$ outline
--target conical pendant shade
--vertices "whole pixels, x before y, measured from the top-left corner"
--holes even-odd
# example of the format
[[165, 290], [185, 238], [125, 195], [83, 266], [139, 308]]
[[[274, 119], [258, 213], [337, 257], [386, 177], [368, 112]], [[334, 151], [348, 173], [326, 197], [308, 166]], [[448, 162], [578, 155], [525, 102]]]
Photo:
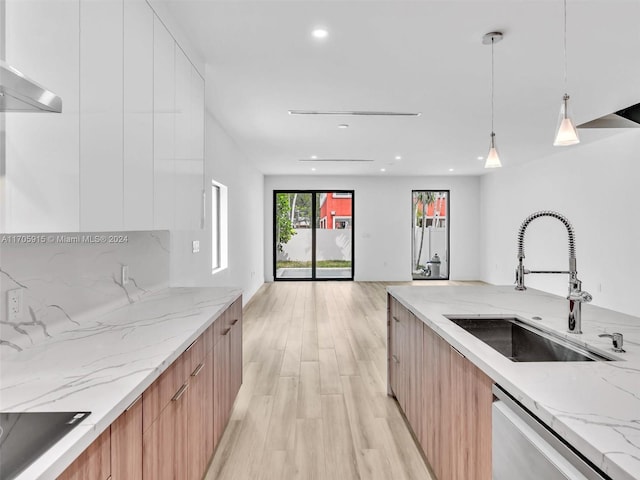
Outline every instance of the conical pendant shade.
[[560, 111], [557, 131], [554, 143], [554, 146], [568, 146], [580, 143], [577, 131], [570, 117], [568, 109], [568, 104], [569, 96], [565, 94], [563, 100]]
[[500, 161], [496, 146], [495, 145], [495, 133], [492, 132], [491, 136], [491, 140], [490, 149], [485, 162], [484, 168], [498, 168], [502, 167], [501, 161]]

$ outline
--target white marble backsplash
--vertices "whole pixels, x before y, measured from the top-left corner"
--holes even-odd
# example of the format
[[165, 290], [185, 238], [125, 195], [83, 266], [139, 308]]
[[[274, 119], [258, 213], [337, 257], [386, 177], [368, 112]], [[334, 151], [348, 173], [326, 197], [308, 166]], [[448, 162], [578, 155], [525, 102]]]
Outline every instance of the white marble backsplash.
[[[123, 305], [134, 303], [148, 294], [168, 287], [170, 239], [169, 231], [140, 231], [132, 232], [47, 233], [39, 234], [0, 234], [0, 349], [23, 350], [61, 332], [78, 327], [87, 318], [96, 316]], [[7, 292], [14, 289], [22, 289], [23, 301], [21, 318], [9, 321], [7, 303]], [[123, 286], [121, 280], [122, 265], [129, 267], [129, 283]]]

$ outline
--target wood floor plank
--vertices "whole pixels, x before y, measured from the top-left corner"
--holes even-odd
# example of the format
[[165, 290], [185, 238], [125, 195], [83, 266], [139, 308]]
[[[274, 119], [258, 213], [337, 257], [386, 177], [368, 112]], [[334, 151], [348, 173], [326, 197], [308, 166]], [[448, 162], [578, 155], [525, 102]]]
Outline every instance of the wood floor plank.
[[269, 425], [268, 435], [269, 441], [266, 446], [266, 450], [292, 450], [294, 445], [295, 435], [295, 425], [297, 409], [298, 385], [298, 377], [279, 377], [277, 391], [274, 400], [274, 404]]
[[321, 349], [319, 352], [319, 364], [320, 374], [321, 394], [329, 394], [342, 393], [342, 388], [335, 350], [333, 349]]
[[324, 447], [325, 453], [327, 478], [334, 479], [360, 479], [357, 464], [355, 449], [348, 419], [348, 415], [343, 395], [322, 395], [322, 412]]
[[318, 337], [317, 330], [310, 330], [308, 331], [304, 330], [302, 337], [302, 353], [301, 360], [306, 362], [307, 361], [319, 361], [318, 350], [319, 350], [318, 343]]
[[261, 361], [261, 366], [256, 385], [254, 390], [254, 394], [259, 395], [274, 395], [277, 389], [279, 375], [281, 367], [284, 351], [280, 350], [268, 350], [263, 353]]
[[287, 340], [287, 344], [284, 352], [280, 375], [284, 377], [299, 376], [302, 351], [302, 342], [293, 336]]
[[322, 423], [322, 419], [316, 418], [314, 419], [298, 419], [296, 422], [295, 445], [294, 450], [289, 452], [283, 473], [283, 478], [294, 480], [322, 480], [327, 478]]
[[343, 337], [334, 337], [335, 350], [336, 354], [338, 367], [340, 375], [358, 375], [358, 367], [351, 345], [347, 339]]
[[375, 420], [367, 393], [361, 377], [357, 376], [341, 376], [345, 404], [347, 411], [353, 438], [354, 447], [359, 450], [365, 450], [374, 449], [382, 447], [380, 443]]
[[316, 418], [321, 418], [322, 411], [321, 406], [320, 379], [320, 375], [319, 362], [302, 362], [300, 368], [300, 380], [298, 392], [297, 417], [309, 419]]
[[374, 449], [364, 449], [359, 452], [357, 459], [358, 461], [358, 469], [362, 479], [373, 480], [387, 480], [393, 478], [390, 465], [388, 459], [382, 451]]
[[265, 450], [259, 477], [260, 480], [281, 480], [285, 477], [283, 473], [285, 466], [288, 453], [286, 450], [281, 451]]

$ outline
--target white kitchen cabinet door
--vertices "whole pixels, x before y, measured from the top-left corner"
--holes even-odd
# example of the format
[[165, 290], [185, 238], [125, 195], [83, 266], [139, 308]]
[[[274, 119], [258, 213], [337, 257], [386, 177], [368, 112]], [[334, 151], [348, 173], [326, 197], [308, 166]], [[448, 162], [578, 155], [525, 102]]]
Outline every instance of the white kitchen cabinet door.
[[79, 76], [79, 0], [56, 2], [49, 0], [5, 0], [5, 23], [0, 34], [5, 37], [6, 62], [63, 98], [63, 110], [61, 114], [39, 113], [5, 113], [5, 136], [6, 174], [3, 178], [6, 198], [0, 198], [1, 208], [5, 208], [5, 223], [3, 231], [10, 232], [75, 231], [79, 228], [79, 106], [78, 100]]
[[173, 229], [174, 225], [175, 173], [175, 53], [176, 46], [173, 38], [159, 19], [154, 16], [154, 100], [153, 104], [154, 112], [154, 229]]
[[204, 152], [205, 116], [205, 80], [192, 65], [191, 72], [191, 126], [190, 130], [192, 134], [191, 144], [193, 157], [204, 160]]
[[205, 219], [205, 210], [203, 196], [205, 187], [204, 176], [204, 154], [205, 132], [205, 82], [196, 69], [192, 66], [191, 73], [191, 126], [192, 138], [191, 143], [194, 161], [194, 167], [197, 173], [194, 183], [199, 183], [199, 189], [194, 185], [194, 192], [197, 190], [200, 196], [197, 200], [199, 209], [197, 209], [199, 215], [194, 228], [204, 229]]
[[80, 196], [80, 227], [82, 231], [117, 230], [123, 228], [123, 36], [123, 0], [81, 0], [80, 17]]
[[154, 138], [153, 124], [154, 58], [154, 14], [145, 0], [125, 0], [124, 7], [124, 123], [123, 176], [124, 230], [141, 230], [152, 229], [154, 224], [153, 212], [154, 168], [153, 148]]
[[193, 79], [195, 69], [180, 48], [176, 48], [176, 61], [175, 65], [176, 77], [176, 119], [175, 129], [176, 135], [175, 178], [175, 230], [196, 230], [201, 228], [202, 211], [203, 167], [203, 158], [198, 156], [199, 151], [195, 144], [198, 134], [196, 130], [200, 126], [196, 125], [193, 118], [197, 115], [195, 101], [196, 93], [194, 89], [199, 86]]

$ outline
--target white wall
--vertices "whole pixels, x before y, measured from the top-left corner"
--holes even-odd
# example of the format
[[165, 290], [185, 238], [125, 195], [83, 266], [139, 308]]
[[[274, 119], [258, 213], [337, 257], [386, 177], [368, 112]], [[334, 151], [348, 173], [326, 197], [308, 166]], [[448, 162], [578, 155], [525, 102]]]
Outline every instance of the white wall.
[[[211, 113], [207, 111], [205, 123], [206, 146], [205, 155], [205, 178], [207, 197], [207, 212], [205, 229], [201, 231], [187, 232], [172, 232], [171, 284], [177, 286], [231, 286], [243, 288], [243, 299], [245, 304], [264, 282], [263, 264], [264, 240], [261, 228], [263, 224], [263, 175], [251, 165], [235, 143]], [[211, 179], [228, 186], [228, 205], [229, 223], [228, 227], [229, 265], [227, 269], [212, 275], [211, 234]], [[200, 240], [200, 253], [196, 254], [191, 253], [191, 240]]]
[[[640, 315], [640, 305], [636, 300], [638, 281], [636, 276], [640, 268], [640, 226], [638, 222], [638, 187], [640, 183], [640, 132], [634, 129], [605, 139], [558, 150], [558, 154], [518, 167], [503, 169], [482, 177], [481, 184], [482, 237], [481, 258], [482, 279], [493, 284], [513, 284], [517, 257], [516, 235], [522, 221], [534, 211], [550, 209], [560, 212], [570, 220], [574, 227], [576, 236], [578, 271], [584, 289], [592, 294], [594, 304], [634, 315]], [[553, 219], [537, 219], [530, 224], [526, 232], [525, 249], [525, 267], [532, 269], [568, 269], [567, 233], [561, 223]], [[525, 285], [566, 296], [568, 284], [566, 275], [527, 275]]]
[[451, 215], [450, 264], [452, 280], [474, 280], [479, 278], [479, 177], [443, 177], [342, 176], [341, 176], [266, 176], [264, 190], [264, 269], [266, 281], [273, 281], [273, 190], [314, 189], [330, 191], [340, 189], [355, 191], [354, 227], [355, 231], [355, 281], [411, 281], [411, 193], [413, 189], [432, 190], [451, 190], [450, 199]]

